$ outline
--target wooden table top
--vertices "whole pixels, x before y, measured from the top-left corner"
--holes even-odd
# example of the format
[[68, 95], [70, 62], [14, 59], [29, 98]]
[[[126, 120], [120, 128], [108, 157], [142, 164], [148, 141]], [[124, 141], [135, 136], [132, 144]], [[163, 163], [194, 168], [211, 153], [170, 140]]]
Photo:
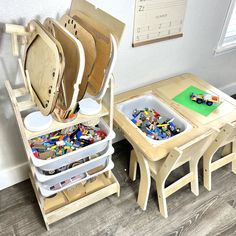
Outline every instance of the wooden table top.
[[[144, 87], [141, 87], [115, 96], [115, 104], [118, 104], [129, 99], [146, 94], [152, 94], [159, 98], [163, 102], [168, 105], [177, 113], [181, 116], [193, 126], [191, 130], [164, 143], [163, 144], [155, 145], [150, 144], [145, 136], [140, 134], [139, 128], [134, 126], [115, 106], [114, 119], [115, 123], [119, 128], [130, 143], [140, 149], [150, 161], [156, 161], [165, 157], [171, 149], [182, 145], [203, 134], [211, 128], [220, 128], [227, 122], [231, 122], [236, 121], [236, 100], [232, 98], [215, 87], [191, 74], [185, 74], [157, 82]], [[204, 116], [172, 100], [173, 98], [191, 85], [203, 90], [207, 92], [207, 93], [219, 95], [223, 101], [221, 105], [208, 116]]]

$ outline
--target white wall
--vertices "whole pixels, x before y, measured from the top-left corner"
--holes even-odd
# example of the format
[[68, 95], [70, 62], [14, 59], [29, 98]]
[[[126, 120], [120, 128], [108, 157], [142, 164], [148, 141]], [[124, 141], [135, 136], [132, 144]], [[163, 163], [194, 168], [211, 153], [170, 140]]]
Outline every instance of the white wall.
[[136, 48], [131, 47], [134, 5], [134, 1], [121, 0], [117, 1], [95, 0], [90, 1], [96, 4], [100, 7], [126, 23], [126, 29], [119, 51], [119, 56], [115, 70], [115, 75], [117, 78], [116, 91], [120, 92], [168, 77], [185, 72], [192, 72], [216, 86], [221, 87], [236, 81], [236, 50], [235, 52], [215, 57], [213, 51], [217, 44], [221, 31], [229, 4], [231, 0], [188, 0], [187, 8], [184, 26], [184, 37], [177, 39], [148, 45]]
[[[226, 86], [236, 82], [236, 51], [215, 57], [213, 51], [217, 44], [230, 0], [188, 0], [187, 8], [184, 27], [184, 37], [174, 40], [157, 43], [135, 48], [131, 48], [134, 12], [134, 0], [91, 0], [89, 1], [121, 20], [127, 25], [120, 45], [117, 63], [114, 72], [116, 80], [116, 93], [120, 92], [147, 84], [151, 82], [186, 72], [192, 72], [211, 83], [217, 87], [221, 87]], [[17, 66], [15, 59], [11, 56], [10, 41], [10, 37], [0, 33], [0, 189], [26, 178], [26, 168], [24, 164], [26, 159], [22, 144], [14, 116], [3, 83], [5, 79], [9, 79], [13, 85], [20, 83], [15, 78]], [[56, 17], [60, 16], [70, 7], [70, 0], [44, 0], [38, 1], [26, 0], [22, 1], [16, 0], [0, 0], [0, 23], [17, 23], [26, 24], [31, 19], [37, 18], [42, 22], [47, 16]]]
[[[27, 174], [26, 155], [22, 146], [23, 146], [16, 122], [8, 96], [4, 86], [4, 80], [8, 79], [13, 85], [21, 83], [16, 77], [17, 63], [16, 58], [12, 57], [11, 53], [10, 36], [0, 32], [0, 189], [4, 188], [27, 178]], [[13, 23], [26, 25], [31, 19], [37, 19], [42, 22], [47, 17], [58, 17], [64, 14], [70, 8], [70, 0], [42, 0], [38, 1], [26, 0], [22, 1], [16, 0], [0, 0], [0, 23]]]

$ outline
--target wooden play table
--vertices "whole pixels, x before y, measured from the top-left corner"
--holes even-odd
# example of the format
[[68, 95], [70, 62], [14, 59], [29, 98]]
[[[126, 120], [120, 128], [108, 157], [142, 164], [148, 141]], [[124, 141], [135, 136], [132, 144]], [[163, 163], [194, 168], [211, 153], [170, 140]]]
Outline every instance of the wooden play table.
[[[236, 100], [235, 100], [215, 87], [191, 74], [184, 74], [182, 75], [167, 79], [139, 88], [120, 94], [115, 97], [115, 104], [118, 104], [129, 99], [146, 94], [152, 94], [159, 98], [164, 103], [171, 107], [176, 112], [180, 115], [194, 127], [191, 130], [171, 140], [157, 146], [149, 143], [147, 139], [139, 133], [125, 115], [122, 114], [115, 106], [114, 119], [116, 125], [121, 131], [126, 139], [130, 142], [134, 149], [136, 154], [140, 154], [137, 158], [140, 168], [141, 175], [138, 198], [137, 202], [144, 211], [146, 209], [150, 186], [151, 172], [150, 174], [149, 164], [159, 161], [167, 156], [167, 155], [173, 148], [178, 147], [207, 132], [211, 128], [220, 128], [227, 122], [232, 122], [236, 120]], [[190, 86], [194, 86], [211, 94], [216, 94], [220, 96], [223, 101], [221, 105], [208, 116], [204, 116], [172, 100], [177, 95], [189, 87]]]

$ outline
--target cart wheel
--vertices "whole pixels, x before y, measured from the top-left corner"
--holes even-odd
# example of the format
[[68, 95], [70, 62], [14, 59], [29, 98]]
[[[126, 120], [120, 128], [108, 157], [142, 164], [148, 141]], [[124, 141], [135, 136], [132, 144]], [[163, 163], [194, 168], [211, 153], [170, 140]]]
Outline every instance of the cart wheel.
[[198, 98], [197, 98], [196, 102], [199, 104], [200, 104], [204, 101], [202, 99]]
[[213, 102], [209, 101], [208, 101], [205, 103], [209, 106], [212, 106], [213, 104]]

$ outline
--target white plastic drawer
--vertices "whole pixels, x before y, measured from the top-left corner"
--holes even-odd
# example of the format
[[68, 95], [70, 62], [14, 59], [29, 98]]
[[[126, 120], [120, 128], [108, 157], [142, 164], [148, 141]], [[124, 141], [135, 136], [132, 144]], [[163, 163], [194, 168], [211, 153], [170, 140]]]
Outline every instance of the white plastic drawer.
[[114, 131], [109, 129], [109, 127], [103, 119], [100, 119], [99, 126], [103, 131], [107, 133], [107, 137], [104, 139], [100, 141], [94, 143], [82, 148], [78, 149], [77, 150], [55, 158], [47, 160], [42, 160], [38, 158], [37, 159], [30, 150], [30, 153], [31, 159], [34, 166], [39, 168], [42, 170], [44, 170], [57, 169], [63, 166], [68, 165], [76, 161], [78, 161], [84, 158], [95, 154], [99, 152], [101, 152], [108, 147], [109, 141], [113, 139], [115, 135]]
[[[150, 144], [153, 144], [158, 145], [175, 138], [176, 137], [192, 129], [192, 125], [190, 124], [183, 118], [174, 111], [167, 105], [165, 104], [152, 94], [148, 94], [146, 95], [140, 96], [120, 103], [116, 105], [118, 110], [123, 114], [126, 118], [134, 127], [137, 131], [147, 139]], [[132, 117], [132, 114], [135, 108], [136, 109], [141, 110], [145, 108], [145, 107], [152, 108], [156, 110], [162, 116], [170, 118], [175, 118], [174, 122], [178, 128], [179, 127], [182, 131], [178, 134], [167, 139], [159, 140], [154, 140], [150, 138], [149, 138], [131, 121]]]
[[[88, 180], [97, 176], [107, 171], [111, 170], [114, 166], [114, 164], [112, 160], [111, 155], [109, 156], [101, 156], [98, 160], [97, 158], [92, 161], [94, 162], [87, 163], [83, 163], [87, 165], [81, 166], [80, 164], [77, 169], [72, 169], [72, 171], [68, 173], [64, 174], [60, 176], [55, 179], [52, 179], [44, 183], [41, 183], [36, 180], [38, 186], [43, 197], [49, 197], [55, 194], [73, 186], [82, 182]], [[104, 165], [104, 169], [95, 173], [91, 175], [90, 175], [86, 172], [101, 165]], [[68, 184], [59, 188], [60, 189], [53, 189], [55, 190], [50, 189], [53, 185], [62, 183], [63, 181], [67, 181], [69, 180]], [[70, 178], [74, 177], [74, 179], [73, 180]]]
[[42, 170], [38, 169], [40, 168], [35, 168], [35, 173], [37, 181], [45, 184], [49, 183], [51, 185], [55, 184], [61, 181], [72, 177], [76, 174], [84, 173], [103, 164], [103, 163], [106, 158], [114, 153], [114, 149], [111, 145], [103, 151], [100, 156], [98, 156], [92, 159], [78, 165], [74, 167], [58, 173], [51, 175], [45, 175]]

